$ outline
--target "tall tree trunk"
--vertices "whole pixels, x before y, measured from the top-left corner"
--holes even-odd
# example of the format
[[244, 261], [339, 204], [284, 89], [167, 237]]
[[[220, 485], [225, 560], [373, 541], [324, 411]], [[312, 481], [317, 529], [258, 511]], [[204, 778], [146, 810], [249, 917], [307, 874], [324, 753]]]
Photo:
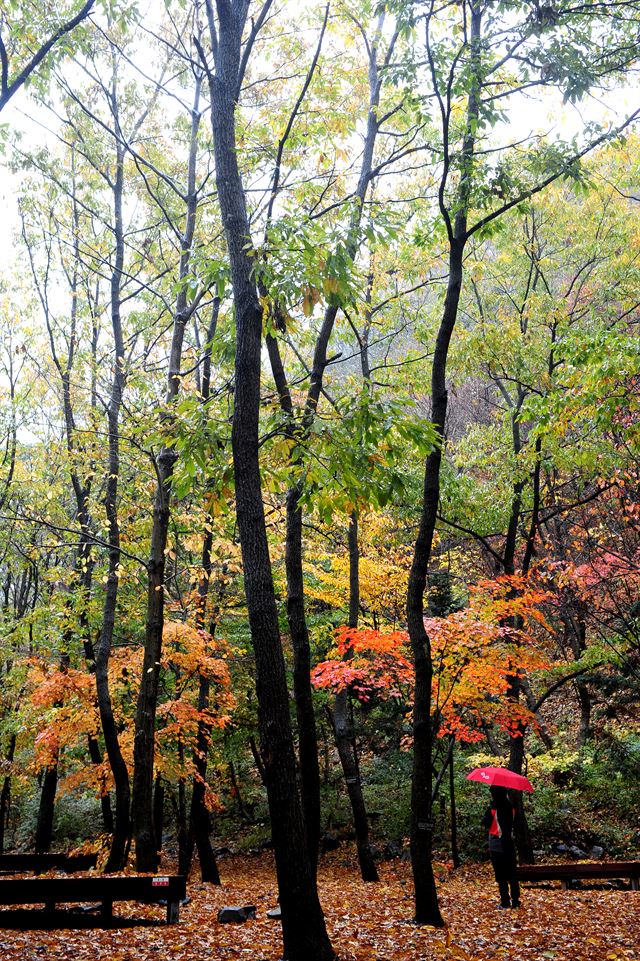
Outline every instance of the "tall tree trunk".
[[[198, 726], [198, 731], [193, 761], [195, 770], [192, 786], [191, 808], [190, 810], [189, 867], [194, 841], [197, 848], [202, 881], [220, 885], [221, 881], [214, 851], [210, 841], [211, 821], [205, 802], [205, 785], [207, 765], [207, 756], [210, 739], [210, 727], [201, 721]], [[199, 682], [198, 711], [205, 711], [209, 706], [210, 680], [202, 675]]]
[[109, 471], [105, 501], [108, 522], [109, 560], [101, 629], [95, 659], [96, 693], [106, 751], [114, 780], [115, 802], [115, 820], [110, 851], [105, 868], [106, 872], [119, 871], [124, 867], [130, 835], [130, 786], [128, 769], [120, 747], [118, 730], [112, 706], [108, 673], [108, 668], [114, 632], [118, 589], [118, 571], [120, 560], [120, 535], [117, 508], [117, 497], [119, 470], [119, 410], [122, 392], [124, 372], [121, 365], [116, 362], [109, 415]]
[[[369, 840], [369, 825], [362, 787], [360, 772], [354, 748], [355, 739], [349, 706], [349, 691], [345, 689], [336, 695], [333, 706], [332, 719], [336, 743], [352, 810], [358, 857], [362, 879], [367, 882], [377, 882], [379, 878]], [[358, 514], [354, 511], [351, 516], [348, 531], [350, 571], [349, 616], [349, 627], [357, 628], [359, 615], [359, 569]]]
[[[407, 622], [413, 657], [415, 676], [413, 727], [414, 748], [412, 773], [410, 845], [415, 892], [415, 922], [443, 926], [432, 867], [433, 828], [432, 795], [434, 735], [431, 716], [432, 682], [433, 669], [430, 642], [424, 623], [424, 595], [438, 512], [440, 488], [440, 474], [448, 401], [446, 375], [449, 346], [457, 318], [463, 277], [463, 255], [467, 237], [467, 219], [473, 176], [473, 161], [481, 93], [481, 7], [476, 4], [471, 7], [469, 42], [470, 84], [467, 101], [466, 124], [460, 160], [460, 182], [453, 226], [444, 202], [444, 193], [448, 168], [443, 171], [440, 192], [440, 207], [449, 239], [448, 281], [442, 317], [436, 338], [431, 375], [431, 418], [439, 441], [426, 459], [421, 518], [409, 578], [407, 597]], [[448, 165], [448, 116], [443, 112], [443, 135]]]
[[[205, 803], [205, 791], [208, 753], [211, 733], [210, 726], [201, 715], [199, 722], [192, 761], [194, 766], [187, 846], [186, 875], [190, 872], [193, 855], [194, 845], [197, 849], [202, 881], [219, 885], [221, 881], [210, 837], [211, 829], [211, 818]], [[213, 532], [210, 528], [204, 534], [202, 549], [202, 570], [198, 590], [198, 604], [196, 614], [196, 628], [205, 630], [208, 600], [211, 585]], [[206, 419], [206, 404], [210, 396], [211, 378], [211, 351], [219, 316], [220, 300], [217, 296], [214, 300], [210, 321], [207, 332], [203, 363], [201, 390], [204, 418]], [[210, 680], [206, 675], [199, 675], [198, 710], [201, 714], [210, 708]], [[210, 619], [209, 631], [212, 636], [216, 628], [217, 611]]]
[[[211, 733], [211, 727], [202, 716], [198, 723], [196, 742], [193, 754], [194, 775], [192, 781], [192, 789], [187, 848], [186, 874], [190, 870], [194, 844], [197, 848], [202, 881], [219, 885], [221, 881], [210, 837], [211, 827], [211, 818], [205, 803], [207, 762]], [[213, 537], [212, 532], [208, 530], [203, 541], [202, 560], [203, 575], [199, 587], [199, 601], [196, 624], [202, 630], [205, 620], [208, 595], [212, 570], [211, 555]], [[201, 714], [208, 710], [210, 701], [210, 679], [202, 674], [199, 678], [198, 710]], [[210, 633], [215, 629], [215, 619], [211, 618]]]
[[[316, 870], [320, 829], [320, 773], [318, 755], [317, 733], [310, 678], [311, 656], [304, 600], [302, 482], [296, 482], [288, 489], [286, 507], [286, 543], [285, 560], [287, 583], [287, 617], [294, 655], [294, 688], [298, 733], [302, 796], [308, 845], [312, 868]], [[308, 390], [301, 423], [296, 423], [290, 390], [279, 352], [278, 340], [270, 335], [267, 342], [274, 378], [282, 409], [288, 420], [288, 431], [292, 444], [290, 465], [294, 475], [299, 474], [303, 457], [300, 447], [309, 440], [323, 386], [329, 343], [339, 310], [334, 304], [326, 308], [315, 346]], [[359, 233], [364, 203], [372, 178], [374, 149], [379, 128], [378, 111], [382, 83], [377, 57], [385, 19], [384, 6], [379, 14], [374, 36], [368, 45], [369, 61], [369, 104], [366, 133], [360, 171], [355, 193], [357, 204], [352, 214], [347, 243], [349, 256], [355, 259], [359, 244]], [[279, 146], [268, 217], [278, 192], [282, 149], [316, 64], [329, 11], [328, 7], [317, 50], [304, 87]], [[397, 37], [397, 31], [389, 43], [386, 60], [387, 65]]]
[[[109, 688], [108, 667], [112, 646], [118, 594], [120, 555], [120, 533], [118, 513], [118, 496], [120, 461], [119, 452], [119, 419], [126, 379], [124, 342], [121, 313], [121, 292], [124, 264], [125, 243], [123, 209], [124, 177], [124, 146], [116, 140], [116, 159], [113, 186], [115, 254], [110, 283], [110, 301], [112, 330], [114, 343], [114, 362], [110, 401], [107, 413], [109, 434], [108, 443], [108, 470], [104, 502], [108, 525], [108, 568], [101, 629], [95, 660], [96, 688], [99, 710], [107, 754], [114, 778], [115, 800], [115, 823], [111, 847], [105, 871], [117, 871], [124, 867], [130, 832], [130, 787], [128, 770], [121, 751]], [[116, 66], [114, 61], [112, 81], [112, 109], [116, 126], [119, 130]]]
[[319, 849], [320, 827], [320, 775], [316, 723], [310, 678], [311, 670], [311, 657], [308, 626], [305, 613], [302, 553], [302, 526], [303, 516], [300, 501], [302, 490], [298, 484], [287, 492], [286, 507], [286, 537], [285, 560], [287, 584], [287, 616], [294, 654], [294, 692], [298, 732], [298, 746], [302, 796], [307, 843], [310, 864], [315, 873]]
[[[150, 553], [148, 569], [147, 610], [144, 655], [135, 722], [134, 762], [132, 810], [136, 850], [136, 863], [138, 871], [154, 871], [158, 864], [159, 840], [154, 829], [153, 816], [153, 779], [155, 726], [164, 619], [164, 591], [165, 553], [170, 517], [170, 503], [173, 472], [177, 457], [175, 446], [167, 444], [157, 458], [157, 485], [154, 503]], [[197, 77], [192, 111], [186, 198], [186, 216], [180, 247], [179, 281], [180, 285], [176, 300], [164, 411], [162, 417], [164, 426], [169, 429], [174, 419], [173, 407], [180, 388], [180, 373], [185, 326], [197, 307], [202, 291], [190, 300], [186, 280], [190, 268], [198, 202], [197, 175], [197, 136], [201, 117], [199, 106], [201, 80]]]
[[299, 792], [285, 669], [264, 516], [259, 461], [259, 428], [262, 313], [254, 276], [255, 259], [250, 248], [251, 238], [243, 186], [239, 171], [235, 126], [235, 104], [241, 84], [241, 42], [247, 14], [247, 4], [222, 0], [217, 5], [218, 21], [216, 30], [212, 5], [207, 3], [216, 75], [208, 70], [218, 196], [230, 260], [236, 324], [235, 389], [232, 435], [237, 517], [242, 555], [245, 590], [251, 635], [255, 655], [258, 720], [277, 871], [286, 961], [332, 961], [334, 954], [326, 930], [308, 850]]
[[433, 830], [432, 789], [434, 735], [431, 714], [432, 682], [432, 664], [430, 644], [424, 623], [424, 598], [428, 565], [430, 560], [439, 502], [441, 458], [447, 407], [446, 366], [449, 344], [457, 316], [462, 278], [462, 258], [464, 245], [464, 223], [459, 228], [460, 237], [454, 238], [451, 243], [448, 286], [442, 320], [437, 338], [432, 367], [432, 400], [431, 419], [439, 434], [440, 442], [426, 459], [422, 512], [409, 579], [407, 603], [407, 620], [415, 671], [415, 685], [413, 723], [414, 748], [412, 773], [410, 846], [415, 890], [415, 922], [440, 926], [444, 923], [440, 913], [432, 865]]
[[117, 567], [119, 562], [119, 531], [113, 510], [110, 525], [110, 553], [108, 577], [103, 610], [103, 620], [95, 661], [96, 685], [98, 704], [106, 750], [114, 780], [115, 802], [115, 818], [111, 848], [105, 867], [106, 872], [118, 871], [124, 868], [130, 836], [130, 791], [129, 772], [120, 747], [117, 724], [114, 716], [109, 684], [108, 669], [115, 619], [118, 583]]
[[[193, 775], [185, 874], [190, 871], [194, 842], [197, 847], [202, 881], [217, 884], [221, 883], [219, 872], [210, 838], [211, 820], [205, 801], [207, 762], [211, 733], [210, 725], [201, 717], [198, 723], [196, 743], [193, 753], [194, 777]], [[203, 574], [199, 589], [200, 598], [196, 623], [201, 629], [205, 618], [207, 596], [212, 568], [211, 559], [212, 533], [208, 531], [203, 542]], [[210, 698], [210, 679], [202, 674], [199, 678], [198, 710], [201, 714], [209, 709]], [[212, 623], [212, 632], [216, 624]]]
[[[510, 516], [503, 557], [505, 575], [511, 576], [515, 575], [515, 565], [518, 528], [521, 520], [522, 496], [525, 481], [519, 480], [514, 483]], [[526, 863], [533, 863], [533, 847], [524, 807], [522, 792], [514, 792], [514, 805], [515, 809], [514, 830], [515, 841], [520, 861]], [[509, 769], [519, 774], [523, 773], [525, 753], [525, 742], [528, 726], [521, 722], [509, 734]], [[538, 521], [539, 497], [540, 448], [537, 447], [537, 461], [534, 476], [534, 509], [522, 567], [522, 573], [526, 578], [533, 553], [533, 545]], [[511, 423], [513, 452], [517, 463], [522, 451], [522, 446], [519, 417], [525, 397], [523, 390], [519, 385], [516, 401], [511, 412]], [[508, 678], [507, 698], [516, 705], [524, 692], [524, 680], [522, 674], [517, 671]], [[516, 631], [522, 627], [521, 618], [515, 617], [510, 620], [510, 624]]]
[[[176, 810], [176, 830], [178, 849], [178, 874], [186, 876], [188, 872], [189, 863], [190, 859], [189, 854], [189, 835], [187, 815], [186, 788], [186, 781], [184, 776], [180, 776], [178, 783], [178, 792]], [[179, 749], [181, 756], [181, 767], [183, 767], [184, 753], [182, 746]]]

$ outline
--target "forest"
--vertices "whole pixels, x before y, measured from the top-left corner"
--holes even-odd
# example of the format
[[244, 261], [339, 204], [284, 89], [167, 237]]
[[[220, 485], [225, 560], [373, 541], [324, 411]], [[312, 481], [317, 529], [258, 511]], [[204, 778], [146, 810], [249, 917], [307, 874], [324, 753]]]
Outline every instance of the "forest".
[[[640, 1], [617, 0], [0, 0], [0, 138], [4, 227], [0, 240], [0, 872], [9, 855], [92, 855], [87, 877], [186, 877], [188, 893], [178, 925], [158, 927], [153, 907], [118, 906], [113, 925], [17, 933], [8, 880], [0, 880], [0, 952], [3, 958], [212, 959], [525, 961], [639, 960], [638, 877], [640, 837], [640, 110], [637, 93]], [[513, 791], [513, 848], [522, 866], [622, 862], [632, 872], [578, 888], [523, 887], [522, 912], [501, 914], [482, 821], [490, 794], [467, 775], [488, 766], [528, 778], [534, 792]], [[215, 912], [251, 903], [258, 916], [222, 926]], [[34, 884], [62, 884], [53, 870]]]

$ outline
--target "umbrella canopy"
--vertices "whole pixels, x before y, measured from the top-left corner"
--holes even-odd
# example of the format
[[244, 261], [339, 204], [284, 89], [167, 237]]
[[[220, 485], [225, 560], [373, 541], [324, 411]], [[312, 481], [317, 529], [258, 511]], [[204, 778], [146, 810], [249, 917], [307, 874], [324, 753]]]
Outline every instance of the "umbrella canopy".
[[505, 768], [488, 766], [476, 768], [467, 775], [467, 779], [485, 784], [488, 786], [492, 785], [524, 791], [533, 792], [534, 788], [526, 777], [517, 774]]

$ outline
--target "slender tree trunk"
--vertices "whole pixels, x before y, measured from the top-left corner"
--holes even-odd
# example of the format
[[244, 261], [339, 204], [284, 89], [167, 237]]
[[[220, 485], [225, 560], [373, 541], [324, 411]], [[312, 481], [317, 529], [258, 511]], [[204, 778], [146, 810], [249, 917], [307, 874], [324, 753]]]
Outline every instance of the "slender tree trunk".
[[[355, 734], [350, 716], [349, 703], [349, 691], [345, 689], [337, 694], [334, 701], [332, 719], [336, 743], [352, 810], [354, 827], [359, 863], [362, 879], [367, 882], [377, 882], [379, 878], [369, 840], [369, 827], [359, 768], [354, 749]], [[359, 566], [358, 517], [355, 511], [351, 515], [349, 526], [350, 592], [349, 601], [349, 627], [357, 628], [359, 613]]]
[[97, 698], [106, 750], [114, 780], [115, 802], [115, 820], [111, 847], [105, 868], [106, 872], [119, 871], [124, 867], [130, 834], [130, 786], [128, 769], [120, 747], [118, 731], [113, 711], [108, 674], [108, 667], [112, 644], [117, 601], [119, 553], [119, 526], [117, 516], [117, 479], [119, 467], [117, 429], [117, 423], [110, 432], [110, 477], [107, 483], [106, 505], [109, 522], [109, 567], [105, 594], [101, 632], [96, 652], [95, 667]]
[[[564, 618], [565, 628], [565, 636], [569, 636], [569, 643], [575, 660], [579, 661], [586, 649], [586, 624], [580, 601], [576, 600], [572, 617], [569, 615]], [[577, 743], [579, 749], [584, 747], [592, 737], [591, 717], [592, 705], [592, 696], [588, 685], [583, 678], [578, 678], [575, 683], [575, 688], [578, 700], [580, 712], [580, 720]]]
[[234, 112], [240, 84], [241, 43], [247, 10], [245, 4], [217, 3], [218, 25], [214, 28], [212, 7], [208, 7], [216, 70], [208, 73], [211, 93], [211, 110], [218, 196], [230, 260], [236, 324], [235, 389], [232, 438], [237, 513], [249, 623], [255, 656], [259, 731], [270, 812], [282, 915], [282, 931], [286, 961], [332, 961], [334, 954], [326, 930], [308, 850], [299, 792], [285, 669], [267, 538], [261, 487], [259, 455], [259, 427], [262, 312], [254, 277], [255, 260], [250, 249], [251, 237], [242, 182], [239, 174]]
[[450, 810], [451, 842], [451, 850], [453, 866], [455, 870], [461, 865], [458, 846], [457, 819], [454, 768], [454, 751], [452, 746], [449, 759], [449, 788]]
[[348, 697], [347, 690], [337, 693], [334, 701], [332, 717], [337, 748], [344, 776], [352, 811], [359, 863], [362, 879], [367, 882], [375, 882], [379, 879], [369, 840], [369, 827], [359, 771], [352, 749], [352, 732], [349, 720]]
[[201, 875], [201, 880], [215, 885], [221, 885], [221, 879], [214, 851], [210, 839], [210, 819], [203, 802], [197, 810], [194, 816], [194, 836], [197, 849]]
[[554, 745], [553, 739], [549, 734], [545, 725], [539, 714], [539, 709], [536, 711], [537, 703], [528, 678], [523, 676], [521, 683], [527, 706], [531, 712], [535, 715], [538, 722], [537, 735], [544, 745], [547, 750], [552, 750]]
[[[157, 458], [157, 485], [154, 503], [150, 554], [148, 565], [147, 612], [144, 657], [136, 711], [135, 728], [132, 809], [134, 832], [136, 843], [136, 863], [138, 871], [154, 871], [158, 863], [159, 842], [153, 824], [153, 779], [155, 726], [164, 621], [164, 591], [165, 553], [170, 517], [170, 504], [172, 480], [177, 454], [174, 445], [166, 445]], [[198, 298], [190, 302], [186, 281], [190, 267], [198, 201], [196, 181], [197, 165], [197, 137], [200, 121], [199, 101], [201, 80], [197, 78], [192, 111], [185, 226], [181, 240], [179, 273], [180, 287], [176, 300], [163, 422], [168, 429], [174, 419], [173, 406], [180, 389], [180, 373], [185, 326], [197, 306]]]
[[[506, 575], [511, 576], [515, 575], [515, 560], [518, 526], [520, 521], [522, 492], [524, 484], [521, 480], [514, 483], [510, 517], [504, 551], [504, 570]], [[514, 792], [515, 817], [514, 822], [514, 836], [520, 862], [533, 863], [533, 849], [528, 825], [524, 808], [522, 792]], [[509, 769], [522, 775], [525, 753], [525, 740], [528, 728], [526, 724], [520, 722], [516, 729], [509, 734]], [[519, 421], [519, 415], [524, 398], [523, 391], [519, 388], [517, 401], [511, 415], [512, 438], [514, 454], [517, 460], [522, 450]], [[517, 704], [523, 691], [523, 678], [517, 671], [508, 678], [509, 684], [507, 696], [512, 703]], [[512, 618], [510, 624], [516, 630], [522, 626], [520, 618]], [[526, 576], [528, 570], [524, 568], [522, 573]], [[529, 558], [531, 553], [527, 551]]]
[[[115, 254], [110, 284], [111, 318], [114, 343], [114, 362], [110, 401], [107, 414], [109, 432], [108, 469], [104, 502], [108, 525], [108, 570], [103, 609], [102, 625], [95, 658], [96, 687], [99, 710], [107, 754], [114, 778], [115, 800], [115, 824], [111, 848], [105, 871], [117, 871], [124, 867], [130, 832], [130, 787], [128, 770], [121, 751], [109, 688], [108, 667], [112, 646], [117, 605], [120, 557], [120, 533], [118, 513], [119, 461], [119, 419], [126, 377], [124, 362], [125, 352], [121, 313], [121, 294], [125, 245], [123, 207], [124, 179], [124, 147], [117, 141], [115, 173], [113, 184]], [[112, 108], [115, 122], [118, 127], [118, 98], [114, 65]]]
[[[109, 792], [104, 789], [104, 782], [101, 787], [100, 800], [102, 817], [104, 829], [107, 834], [112, 834], [114, 830], [114, 822], [110, 799]], [[97, 739], [92, 734], [87, 737], [89, 755], [92, 763], [97, 767], [102, 765], [104, 759]]]
[[579, 749], [585, 747], [587, 743], [591, 740], [593, 733], [591, 723], [592, 699], [588, 685], [584, 681], [577, 680], [575, 685], [580, 709], [580, 722], [577, 743]]
[[147, 626], [143, 666], [136, 710], [132, 804], [133, 827], [136, 844], [136, 866], [138, 871], [151, 872], [156, 870], [161, 846], [160, 833], [154, 822], [154, 800], [153, 777], [155, 725], [163, 626], [165, 549], [169, 522], [168, 487], [163, 481], [172, 473], [173, 452], [167, 451], [163, 461], [157, 465], [163, 482], [159, 484], [153, 514], [153, 526], [150, 558], [148, 563]]
[[[53, 763], [45, 768], [42, 777], [40, 802], [36, 827], [35, 846], [35, 853], [46, 853], [50, 851], [53, 833], [54, 812], [58, 781], [60, 757], [60, 751], [57, 747]], [[59, 669], [61, 673], [66, 673], [70, 665], [70, 648], [72, 637], [72, 632], [68, 627], [62, 639], [59, 663]], [[62, 702], [57, 701], [55, 707], [62, 707]]]
[[187, 816], [186, 789], [185, 777], [180, 777], [178, 783], [178, 793], [176, 815], [176, 830], [178, 846], [178, 874], [187, 876], [190, 862], [189, 853], [189, 834]]
[[[202, 881], [219, 885], [221, 881], [211, 840], [211, 818], [205, 803], [205, 791], [208, 753], [211, 733], [209, 724], [201, 717], [198, 723], [196, 742], [192, 758], [194, 769], [189, 820], [186, 873], [190, 872], [195, 843], [197, 849]], [[198, 591], [198, 604], [196, 614], [196, 628], [204, 630], [206, 621], [208, 599], [211, 585], [213, 532], [210, 528], [204, 534], [202, 550], [202, 571]], [[205, 406], [210, 396], [211, 378], [211, 349], [218, 323], [220, 299], [215, 297], [207, 334], [203, 363], [201, 390], [203, 417], [207, 417]], [[198, 710], [201, 714], [209, 709], [210, 695], [210, 679], [202, 674], [199, 678]], [[216, 628], [217, 612], [210, 619], [209, 629], [212, 636]]]
[[[198, 728], [197, 742], [194, 757], [195, 775], [193, 779], [190, 818], [190, 830], [189, 853], [192, 854], [194, 841], [197, 848], [202, 881], [220, 885], [221, 881], [214, 851], [210, 839], [211, 819], [205, 803], [205, 783], [210, 735], [210, 731], [207, 725], [201, 722]], [[208, 708], [210, 682], [206, 677], [200, 677], [198, 708], [202, 712]]]
[[[296, 481], [287, 493], [285, 559], [287, 582], [287, 614], [294, 655], [294, 690], [297, 716], [302, 796], [308, 845], [312, 868], [316, 871], [320, 830], [320, 775], [316, 724], [310, 679], [311, 657], [304, 598], [303, 551], [303, 514], [301, 504], [303, 485]], [[326, 307], [323, 321], [315, 346], [309, 386], [301, 424], [295, 425], [293, 405], [276, 338], [269, 336], [267, 342], [275, 382], [283, 411], [289, 420], [289, 436], [293, 442], [290, 465], [294, 474], [299, 472], [302, 461], [300, 445], [309, 439], [323, 385], [329, 343], [339, 309], [334, 304]], [[377, 112], [380, 100], [381, 80], [377, 56], [385, 18], [384, 6], [379, 14], [375, 34], [369, 47], [369, 105], [366, 134], [359, 177], [355, 192], [357, 202], [351, 220], [347, 245], [350, 256], [355, 258], [359, 243], [358, 233], [362, 218], [363, 206], [372, 177], [374, 149], [379, 128]], [[280, 170], [278, 161], [269, 212], [277, 194]], [[387, 62], [391, 55], [397, 36], [397, 32], [389, 43]], [[280, 142], [280, 152], [285, 141]]]
[[[11, 791], [11, 774], [7, 773], [3, 780], [2, 789], [0, 793], [0, 854], [4, 852], [6, 828], [7, 828], [10, 807]], [[14, 758], [16, 742], [16, 735], [14, 732], [10, 737], [9, 744], [6, 755], [6, 761], [9, 766], [12, 764]]]
[[[532, 864], [534, 859], [533, 847], [523, 801], [523, 792], [515, 791], [513, 797], [515, 811], [514, 826], [514, 836], [519, 858], [522, 863]], [[518, 774], [523, 774], [525, 754], [525, 742], [528, 726], [520, 722], [515, 729], [509, 734], [509, 769]], [[523, 691], [523, 678], [518, 674], [514, 674], [509, 679], [509, 687], [506, 695], [513, 703], [517, 704]]]
[[311, 657], [309, 635], [304, 603], [304, 586], [302, 556], [302, 509], [300, 505], [301, 489], [297, 484], [288, 491], [286, 505], [286, 537], [285, 560], [287, 583], [287, 615], [294, 653], [294, 692], [298, 731], [298, 747], [303, 807], [310, 864], [315, 872], [319, 851], [320, 825], [320, 777], [316, 723], [310, 678], [311, 668]]
[[[195, 772], [192, 782], [192, 790], [189, 820], [189, 834], [187, 850], [186, 874], [190, 870], [194, 844], [197, 847], [202, 881], [219, 885], [221, 881], [210, 837], [211, 827], [211, 819], [205, 803], [205, 790], [208, 752], [210, 739], [210, 727], [203, 721], [199, 721], [196, 744], [193, 755], [193, 761]], [[209, 708], [210, 680], [202, 675], [199, 680], [198, 709], [201, 713]]]
[[238, 779], [236, 775], [236, 771], [233, 763], [230, 759], [228, 764], [230, 781], [238, 815], [244, 820], [250, 820], [250, 817], [245, 807]]
[[260, 755], [260, 753], [254, 737], [250, 735], [249, 740], [249, 744], [250, 748], [258, 774], [263, 785], [266, 787], [266, 774], [264, 764]]
[[153, 788], [152, 809], [152, 814], [154, 826], [157, 832], [158, 848], [160, 851], [162, 847], [162, 839], [164, 827], [164, 811], [165, 789], [162, 777], [158, 775], [155, 779]]
[[[475, 137], [480, 108], [481, 36], [481, 8], [477, 4], [471, 7], [469, 43], [470, 51], [470, 87], [467, 102], [466, 128], [460, 159], [461, 167], [457, 206], [453, 226], [443, 200], [447, 171], [443, 173], [440, 195], [440, 204], [449, 239], [448, 281], [442, 317], [436, 339], [431, 374], [431, 418], [439, 441], [426, 460], [421, 518], [409, 578], [407, 598], [407, 622], [413, 657], [415, 676], [413, 727], [414, 746], [412, 776], [410, 845], [415, 892], [415, 922], [438, 926], [444, 923], [440, 912], [432, 864], [433, 831], [432, 792], [434, 735], [431, 714], [433, 664], [429, 639], [424, 625], [424, 595], [438, 512], [440, 488], [440, 474], [448, 401], [446, 375], [449, 346], [457, 318], [463, 277], [463, 255], [467, 237], [467, 214], [471, 194]], [[443, 115], [443, 135], [448, 163], [448, 118]]]
[[43, 775], [39, 808], [37, 821], [35, 841], [35, 854], [48, 853], [51, 848], [53, 830], [54, 810], [58, 779], [58, 766], [56, 762], [46, 768]]
[[120, 748], [119, 737], [110, 694], [108, 674], [108, 667], [115, 616], [117, 585], [117, 574], [110, 568], [105, 596], [103, 624], [96, 656], [96, 685], [99, 709], [106, 750], [114, 780], [115, 804], [115, 819], [111, 847], [105, 868], [105, 872], [120, 871], [125, 865], [130, 835], [130, 786], [128, 769]]
[[[424, 598], [428, 565], [430, 560], [438, 509], [440, 485], [441, 447], [439, 443], [426, 459], [422, 515], [409, 579], [407, 605], [407, 621], [413, 656], [415, 675], [413, 726], [414, 744], [412, 776], [410, 844], [415, 891], [415, 922], [440, 926], [444, 923], [440, 913], [432, 865], [432, 855], [434, 820], [432, 810], [432, 776], [434, 737], [431, 715], [432, 662], [430, 644], [424, 623]], [[432, 366], [432, 405], [431, 418], [443, 443], [447, 407], [446, 366], [449, 344], [457, 316], [462, 278], [463, 239], [454, 238], [451, 244], [447, 293]], [[464, 223], [460, 223], [459, 234], [464, 238]]]

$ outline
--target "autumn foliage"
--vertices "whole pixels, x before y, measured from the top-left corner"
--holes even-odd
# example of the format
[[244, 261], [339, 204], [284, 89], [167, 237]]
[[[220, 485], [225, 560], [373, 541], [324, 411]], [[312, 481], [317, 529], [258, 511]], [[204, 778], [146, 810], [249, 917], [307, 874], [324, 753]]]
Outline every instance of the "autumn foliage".
[[386, 632], [373, 629], [355, 629], [341, 626], [335, 631], [336, 640], [335, 657], [322, 662], [312, 671], [312, 681], [317, 689], [331, 689], [335, 693], [348, 689], [354, 697], [363, 702], [369, 701], [373, 696], [399, 698], [407, 695], [413, 679], [413, 669], [406, 652], [407, 636], [405, 631]]
[[[158, 707], [158, 721], [156, 733], [156, 770], [171, 783], [194, 774], [193, 759], [199, 727], [203, 726], [209, 731], [223, 731], [232, 721], [236, 703], [228, 664], [229, 648], [226, 642], [181, 621], [166, 621], [164, 628], [164, 645], [161, 665], [164, 696]], [[62, 751], [66, 752], [65, 775], [61, 783], [62, 793], [88, 787], [103, 795], [112, 787], [112, 777], [106, 757], [101, 765], [90, 765], [74, 756], [89, 736], [98, 737], [100, 724], [93, 677], [86, 672], [69, 667], [53, 667], [43, 658], [33, 658], [29, 661], [27, 715], [37, 727], [33, 765], [36, 772], [60, 761]], [[133, 753], [133, 723], [132, 710], [141, 660], [141, 651], [125, 651], [121, 649], [111, 658], [110, 675], [124, 756], [131, 767]], [[210, 703], [206, 709], [199, 710], [197, 704], [198, 683], [202, 676], [210, 681]], [[208, 788], [207, 798], [210, 808], [219, 805], [216, 796]]]
[[[454, 735], [459, 741], [474, 742], [484, 739], [486, 725], [495, 725], [505, 731], [517, 733], [536, 720], [526, 706], [506, 697], [512, 677], [551, 668], [551, 661], [540, 638], [551, 630], [541, 609], [549, 593], [524, 577], [511, 576], [480, 582], [471, 590], [468, 607], [444, 617], [425, 618], [434, 664], [433, 693], [434, 713], [439, 736]], [[348, 689], [358, 701], [366, 702], [374, 698], [410, 698], [413, 682], [413, 668], [408, 647], [408, 634], [403, 631], [382, 631], [371, 628], [355, 629], [343, 626], [337, 629], [334, 656], [321, 662], [311, 673], [315, 688], [336, 692]]]

